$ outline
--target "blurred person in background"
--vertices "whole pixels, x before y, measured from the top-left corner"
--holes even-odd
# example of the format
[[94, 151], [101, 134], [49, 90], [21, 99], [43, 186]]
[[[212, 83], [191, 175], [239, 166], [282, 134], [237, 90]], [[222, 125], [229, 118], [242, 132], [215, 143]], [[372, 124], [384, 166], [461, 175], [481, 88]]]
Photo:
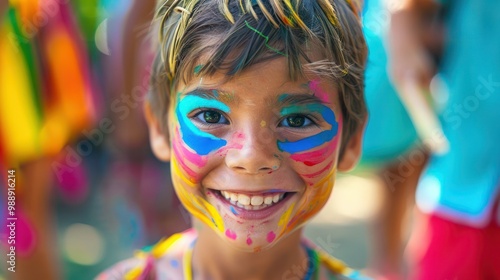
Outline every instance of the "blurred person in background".
[[119, 33], [115, 49], [119, 54], [108, 60], [108, 70], [111, 74], [107, 87], [110, 97], [110, 115], [117, 128], [111, 135], [110, 142], [114, 144], [111, 152], [113, 156], [109, 173], [106, 180], [110, 188], [123, 188], [127, 185], [130, 189], [129, 197], [133, 199], [140, 209], [146, 233], [147, 242], [155, 242], [163, 236], [187, 229], [189, 222], [183, 214], [184, 209], [173, 192], [171, 184], [167, 187], [158, 183], [169, 179], [169, 174], [165, 174], [165, 164], [158, 161], [151, 152], [148, 137], [148, 133], [143, 111], [143, 100], [149, 89], [149, 83], [152, 63], [155, 51], [151, 42], [157, 38], [152, 38], [150, 29], [156, 6], [156, 0], [131, 0], [130, 7], [120, 23], [115, 23], [114, 29]]
[[[148, 142], [132, 141], [134, 145], [122, 144], [130, 136], [141, 135], [142, 99], [129, 106], [131, 94], [118, 85], [125, 84], [129, 89], [138, 83], [144, 84], [142, 77], [131, 80], [123, 74], [122, 54], [140, 61], [150, 48], [137, 47], [131, 51], [127, 46], [141, 46], [142, 38], [138, 39], [136, 32], [118, 32], [124, 28], [138, 29], [136, 18], [153, 15], [138, 9], [140, 1], [134, 1], [135, 9], [126, 16], [131, 3], [100, 0], [48, 1], [0, 1], [1, 20], [0, 47], [0, 148], [1, 170], [16, 169], [17, 173], [17, 264], [15, 276], [21, 279], [88, 279], [110, 263], [131, 253], [133, 248], [156, 242], [160, 236], [180, 230], [189, 222], [179, 205], [175, 204], [171, 188], [166, 188], [163, 182], [169, 175], [159, 171], [165, 169], [156, 161], [148, 160]], [[117, 172], [108, 172], [116, 158], [139, 158], [139, 168], [132, 169], [123, 168]], [[5, 211], [7, 187], [2, 182], [2, 217], [8, 215]], [[149, 22], [140, 26], [140, 30], [148, 30]], [[129, 114], [121, 121], [125, 108]], [[2, 229], [2, 244], [7, 233]], [[147, 74], [139, 70], [137, 76]], [[148, 90], [141, 87], [142, 94]]]
[[[363, 30], [369, 49], [369, 53], [365, 75], [365, 88], [367, 104], [370, 113], [363, 142], [363, 156], [361, 162], [361, 169], [375, 174], [381, 190], [383, 200], [380, 211], [373, 222], [374, 228], [372, 236], [373, 253], [370, 268], [381, 279], [400, 279], [404, 270], [403, 247], [407, 240], [410, 211], [413, 205], [414, 194], [420, 175], [428, 160], [429, 148], [424, 141], [425, 137], [415, 126], [418, 121], [407, 112], [408, 106], [416, 106], [401, 101], [400, 94], [401, 89], [397, 89], [390, 79], [388, 71], [388, 57], [387, 44], [390, 22], [390, 12], [393, 7], [399, 5], [399, 2], [383, 0], [364, 0]], [[423, 50], [437, 63], [440, 57], [442, 32], [439, 26], [439, 15], [430, 10], [421, 15], [435, 19], [424, 28], [430, 31], [422, 34]]]
[[[498, 13], [500, 2], [493, 0], [469, 1], [459, 0], [453, 1], [409, 0], [402, 2], [391, 18], [390, 41], [390, 65], [395, 84], [399, 88], [405, 88], [406, 84], [416, 82], [424, 91], [428, 90], [432, 77], [438, 72], [443, 82], [439, 89], [436, 109], [445, 137], [449, 140], [450, 149], [442, 154], [433, 154], [419, 182], [416, 194], [416, 200], [419, 211], [408, 249], [411, 265], [410, 279], [500, 279], [500, 210], [498, 206], [500, 185], [500, 124], [498, 120], [500, 116], [500, 54], [498, 50], [500, 45], [500, 17]], [[444, 46], [440, 64], [436, 65], [425, 49], [422, 38], [428, 30], [424, 29], [430, 18], [421, 16], [431, 10], [442, 9], [445, 34]]]
[[[375, 174], [379, 182], [383, 200], [378, 214], [373, 222], [373, 231], [371, 235], [373, 251], [369, 267], [372, 273], [379, 279], [398, 279], [402, 278], [404, 236], [412, 200], [421, 171], [427, 160], [427, 151], [422, 145], [410, 117], [400, 99], [397, 91], [390, 80], [387, 68], [387, 52], [386, 48], [389, 26], [390, 14], [387, 1], [381, 0], [364, 0], [363, 30], [369, 50], [365, 78], [365, 93], [369, 116], [363, 142], [363, 155], [361, 161], [362, 169]], [[414, 160], [417, 155], [419, 160]]]

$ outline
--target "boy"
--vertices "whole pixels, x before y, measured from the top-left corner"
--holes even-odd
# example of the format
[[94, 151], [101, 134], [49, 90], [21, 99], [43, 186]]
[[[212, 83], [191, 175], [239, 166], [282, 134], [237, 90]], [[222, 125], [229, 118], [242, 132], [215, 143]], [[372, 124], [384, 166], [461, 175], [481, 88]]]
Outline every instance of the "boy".
[[344, 0], [332, 1], [231, 1], [213, 0], [187, 1], [166, 1], [159, 10], [161, 41], [154, 67], [152, 89], [146, 107], [152, 149], [158, 158], [171, 162], [173, 184], [180, 200], [193, 216], [194, 229], [171, 237], [134, 259], [123, 262], [103, 275], [99, 279], [144, 279], [148, 277], [160, 279], [320, 279], [358, 278], [355, 273], [302, 238], [302, 226], [325, 205], [333, 187], [336, 170], [350, 170], [358, 160], [366, 112], [363, 95], [363, 73], [366, 55], [366, 47], [354, 6]]

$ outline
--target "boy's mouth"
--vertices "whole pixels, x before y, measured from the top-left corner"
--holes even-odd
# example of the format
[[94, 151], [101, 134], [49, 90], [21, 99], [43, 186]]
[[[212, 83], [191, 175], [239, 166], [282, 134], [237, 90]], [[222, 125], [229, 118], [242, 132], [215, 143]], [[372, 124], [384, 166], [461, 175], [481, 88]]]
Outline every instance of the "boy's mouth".
[[281, 202], [289, 196], [293, 194], [292, 192], [274, 192], [259, 194], [251, 195], [253, 194], [245, 194], [227, 191], [221, 191], [217, 190], [216, 193], [222, 199], [239, 208], [251, 211], [255, 211], [265, 209], [277, 204]]

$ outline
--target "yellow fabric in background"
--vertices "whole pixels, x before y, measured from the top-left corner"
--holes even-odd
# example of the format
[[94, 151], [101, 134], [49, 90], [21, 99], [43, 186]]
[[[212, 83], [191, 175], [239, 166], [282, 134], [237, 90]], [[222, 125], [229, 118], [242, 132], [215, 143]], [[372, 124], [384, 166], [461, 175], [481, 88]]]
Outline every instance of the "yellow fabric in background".
[[7, 156], [7, 162], [15, 161], [15, 163], [29, 159], [41, 153], [40, 136], [40, 121], [37, 116], [34, 102], [32, 96], [28, 66], [20, 51], [15, 43], [15, 37], [12, 30], [9, 25], [4, 24], [0, 30], [0, 128], [5, 139], [4, 140]]
[[[12, 24], [6, 17], [0, 27], [0, 133], [6, 154], [5, 161], [9, 164], [16, 164], [34, 159], [44, 155], [53, 155], [59, 153], [68, 142], [82, 136], [82, 130], [90, 127], [95, 119], [94, 104], [89, 68], [83, 42], [80, 42], [78, 27], [73, 25], [71, 11], [67, 5], [56, 4], [54, 11], [44, 24], [36, 27], [36, 33], [26, 35], [18, 40], [29, 40], [38, 51], [33, 53], [33, 61], [29, 61], [16, 42], [19, 37], [14, 31]], [[37, 17], [37, 13], [44, 13], [39, 8], [39, 0], [11, 0], [10, 4], [16, 13], [16, 20], [21, 32]], [[35, 66], [37, 74], [44, 73], [36, 77], [40, 86], [33, 90], [30, 68]], [[37, 105], [36, 96], [42, 103]], [[37, 106], [41, 106], [41, 116]]]

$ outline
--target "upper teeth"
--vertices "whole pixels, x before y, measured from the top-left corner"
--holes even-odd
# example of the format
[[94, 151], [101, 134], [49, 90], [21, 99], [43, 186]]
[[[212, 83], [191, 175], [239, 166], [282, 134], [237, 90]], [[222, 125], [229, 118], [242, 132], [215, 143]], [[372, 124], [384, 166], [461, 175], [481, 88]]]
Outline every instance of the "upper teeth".
[[254, 206], [267, 205], [271, 205], [280, 201], [284, 197], [284, 193], [277, 194], [255, 195], [240, 194], [227, 191], [221, 191], [221, 194], [228, 200], [234, 204], [238, 203], [244, 206], [248, 206], [250, 205]]

